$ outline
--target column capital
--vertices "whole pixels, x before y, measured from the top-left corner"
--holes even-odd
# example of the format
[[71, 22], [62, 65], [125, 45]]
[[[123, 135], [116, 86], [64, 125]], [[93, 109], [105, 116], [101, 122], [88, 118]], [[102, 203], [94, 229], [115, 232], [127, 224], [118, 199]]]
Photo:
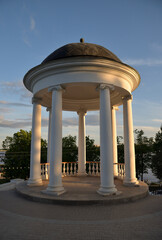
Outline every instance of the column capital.
[[125, 101], [129, 100], [133, 100], [133, 95], [132, 94], [122, 97], [122, 100], [127, 100]]
[[59, 91], [65, 91], [65, 89], [60, 85], [56, 85], [52, 86], [48, 88], [48, 92]]
[[101, 83], [96, 89], [97, 91], [102, 90], [109, 89], [110, 91], [114, 91], [115, 88], [114, 85], [110, 84]]
[[42, 99], [41, 98], [33, 97], [32, 98], [32, 105], [33, 103], [42, 104], [40, 103]]
[[116, 106], [112, 106], [112, 110], [114, 110], [118, 111], [120, 109]]
[[80, 108], [77, 112], [78, 115], [81, 114], [85, 115], [83, 116], [87, 115], [87, 111], [83, 108]]

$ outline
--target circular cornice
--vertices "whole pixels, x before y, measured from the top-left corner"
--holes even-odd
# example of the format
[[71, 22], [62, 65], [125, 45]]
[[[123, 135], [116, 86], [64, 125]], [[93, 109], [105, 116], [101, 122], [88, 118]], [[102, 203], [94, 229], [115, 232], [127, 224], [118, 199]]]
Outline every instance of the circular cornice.
[[[129, 83], [131, 92], [135, 90], [138, 86], [140, 82], [140, 76], [137, 70], [136, 70], [128, 65], [122, 63], [116, 62], [106, 59], [87, 57], [81, 58], [83, 57], [79, 57], [75, 58], [75, 60], [72, 58], [58, 60], [45, 64], [41, 64], [33, 68], [29, 71], [27, 73], [24, 77], [23, 82], [24, 80], [24, 84], [29, 91], [33, 92], [33, 88], [37, 82], [42, 81], [40, 80], [44, 79], [44, 86], [46, 86], [46, 82], [47, 77], [53, 76], [53, 80], [54, 79], [62, 74], [76, 73], [78, 75], [83, 72], [92, 73], [104, 73], [116, 78], [120, 81], [124, 79]], [[59, 82], [55, 83], [54, 81], [54, 85], [59, 84], [64, 84], [64, 79], [62, 78]], [[75, 79], [73, 79], [72, 82], [75, 82]], [[89, 81], [89, 79], [86, 80]]]

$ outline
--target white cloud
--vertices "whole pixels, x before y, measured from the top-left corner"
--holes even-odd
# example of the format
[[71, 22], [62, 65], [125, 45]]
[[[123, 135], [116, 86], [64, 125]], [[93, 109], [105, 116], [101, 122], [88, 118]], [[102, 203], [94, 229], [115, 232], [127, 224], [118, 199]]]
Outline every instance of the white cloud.
[[0, 127], [7, 128], [23, 128], [29, 126], [31, 126], [31, 121], [22, 120], [22, 121], [9, 120], [5, 119], [1, 116], [0, 121]]
[[[87, 115], [85, 119], [86, 123], [86, 126], [98, 126], [99, 124], [99, 115], [95, 114], [97, 115], [93, 114], [95, 115]], [[78, 118], [72, 117], [74, 118], [63, 118], [63, 125], [64, 127], [73, 126], [78, 126]]]
[[31, 105], [23, 103], [11, 102], [4, 101], [0, 101], [0, 104], [3, 105], [11, 106], [18, 107], [31, 107]]
[[134, 129], [142, 130], [141, 129], [144, 131], [144, 135], [148, 137], [155, 137], [155, 134], [159, 131], [159, 127], [147, 126], [141, 125], [137, 126], [139, 125], [134, 125]]
[[20, 96], [20, 100], [25, 100], [25, 102], [28, 98], [28, 100], [31, 99], [32, 95], [32, 93], [26, 89], [24, 85], [22, 80], [18, 80], [20, 81], [8, 82], [2, 82], [1, 85], [1, 91], [3, 91], [3, 93], [10, 94], [11, 94], [12, 96], [13, 92], [18, 95]]
[[77, 118], [64, 118], [63, 121], [63, 126], [66, 127], [73, 126], [77, 126], [78, 125], [78, 121]]
[[145, 131], [155, 131], [159, 128], [151, 126], [138, 125], [134, 125], [134, 129], [136, 129], [141, 130], [141, 129]]
[[[5, 117], [1, 116], [0, 117], [0, 127], [5, 128], [15, 128], [19, 129], [29, 127], [31, 128], [32, 126], [32, 118], [20, 119], [8, 120], [3, 118]], [[48, 119], [44, 118], [43, 117], [41, 122], [42, 127], [47, 127], [48, 125]]]
[[152, 121], [157, 122], [158, 122], [162, 123], [162, 119], [152, 119]]
[[96, 114], [92, 115], [87, 115], [86, 118], [86, 125], [91, 126], [98, 126], [99, 124], [99, 114]]
[[127, 59], [123, 60], [123, 62], [130, 65], [143, 66], [155, 66], [162, 65], [162, 59], [152, 59], [149, 58], [145, 59]]
[[30, 18], [30, 30], [33, 31], [34, 30], [36, 25], [35, 20], [31, 15]]

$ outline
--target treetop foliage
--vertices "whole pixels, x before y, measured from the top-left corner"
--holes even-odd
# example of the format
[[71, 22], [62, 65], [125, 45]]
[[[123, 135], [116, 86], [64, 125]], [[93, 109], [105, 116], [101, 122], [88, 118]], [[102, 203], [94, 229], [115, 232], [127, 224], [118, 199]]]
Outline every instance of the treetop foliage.
[[153, 151], [154, 153], [152, 159], [151, 165], [152, 171], [156, 176], [158, 178], [161, 180], [162, 178], [162, 125], [160, 129], [157, 134], [156, 132], [155, 141], [153, 147]]
[[[13, 137], [8, 137], [8, 135], [2, 144], [4, 150], [5, 148], [6, 150], [4, 162], [5, 168], [4, 173], [5, 177], [10, 179], [15, 178], [20, 178], [24, 179], [28, 178], [29, 174], [30, 161], [30, 157], [31, 137], [31, 131], [26, 131], [21, 129], [18, 132], [13, 134]], [[41, 140], [41, 161], [46, 163], [47, 159], [47, 141], [42, 139]]]
[[[5, 176], [8, 178], [27, 178], [29, 174], [30, 158], [31, 136], [31, 131], [26, 131], [21, 129], [16, 133], [14, 133], [12, 137], [7, 136], [2, 143], [3, 149], [6, 149], [6, 153], [4, 161], [5, 166], [8, 170], [5, 170]], [[143, 176], [143, 173], [147, 173], [148, 169], [150, 167], [157, 178], [162, 179], [162, 126], [156, 134], [155, 139], [146, 137], [143, 130], [135, 130], [135, 142], [136, 164], [136, 173], [138, 178]], [[76, 143], [77, 139], [76, 136], [69, 135], [62, 138], [62, 158], [63, 162], [76, 162], [78, 159], [78, 148]], [[86, 161], [100, 161], [100, 147], [95, 145], [95, 140], [90, 138], [90, 136], [86, 136]], [[124, 160], [124, 149], [123, 138], [120, 136], [117, 137], [118, 149], [118, 162], [123, 164]], [[41, 140], [41, 162], [43, 163], [47, 162], [47, 141], [42, 139]], [[9, 171], [10, 168], [22, 168], [17, 171]]]

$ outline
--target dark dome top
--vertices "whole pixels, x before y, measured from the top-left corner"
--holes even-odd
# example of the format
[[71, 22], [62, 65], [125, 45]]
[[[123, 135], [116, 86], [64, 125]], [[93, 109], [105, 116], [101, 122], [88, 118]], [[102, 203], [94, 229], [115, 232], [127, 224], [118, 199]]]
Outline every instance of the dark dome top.
[[46, 58], [44, 60], [42, 63], [47, 63], [54, 60], [59, 59], [70, 57], [85, 56], [90, 56], [104, 58], [118, 62], [122, 62], [121, 61], [117, 56], [107, 49], [99, 45], [94, 44], [90, 43], [85, 43], [81, 42], [83, 43], [73, 43], [65, 45], [60, 48], [56, 50], [52, 53]]

